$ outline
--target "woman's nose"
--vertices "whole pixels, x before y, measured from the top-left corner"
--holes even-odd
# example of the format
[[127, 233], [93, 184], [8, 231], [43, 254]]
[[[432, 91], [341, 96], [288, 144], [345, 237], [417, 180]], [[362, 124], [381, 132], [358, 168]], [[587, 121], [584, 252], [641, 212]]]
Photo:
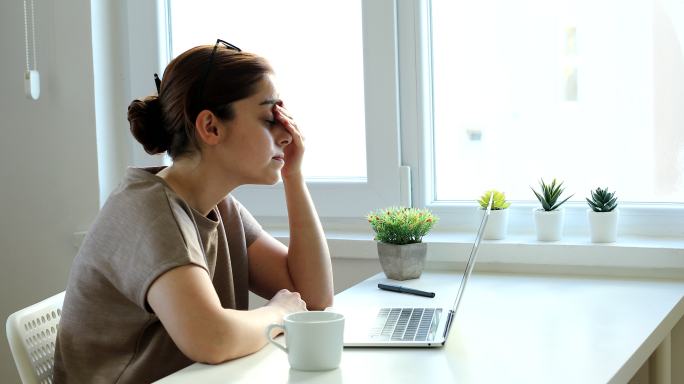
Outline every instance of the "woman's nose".
[[279, 146], [284, 147], [291, 143], [292, 139], [292, 135], [289, 133], [285, 127], [279, 124], [278, 124], [274, 134], [275, 138], [274, 136], [275, 141]]

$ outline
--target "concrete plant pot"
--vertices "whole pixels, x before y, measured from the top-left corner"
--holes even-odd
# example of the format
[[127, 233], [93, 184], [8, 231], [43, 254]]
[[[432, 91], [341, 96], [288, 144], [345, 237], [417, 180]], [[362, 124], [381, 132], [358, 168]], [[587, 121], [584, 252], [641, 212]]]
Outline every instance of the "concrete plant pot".
[[378, 254], [381, 266], [385, 274], [389, 279], [398, 280], [405, 280], [419, 278], [424, 268], [427, 251], [427, 243], [417, 243], [402, 245], [390, 244], [377, 242], [377, 246]]

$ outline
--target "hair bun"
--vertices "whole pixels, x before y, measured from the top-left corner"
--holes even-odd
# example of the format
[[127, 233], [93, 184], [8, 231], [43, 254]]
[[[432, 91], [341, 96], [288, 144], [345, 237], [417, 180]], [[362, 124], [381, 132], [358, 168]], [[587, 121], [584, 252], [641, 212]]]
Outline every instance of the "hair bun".
[[146, 152], [150, 154], [157, 154], [162, 153], [168, 150], [170, 145], [171, 137], [164, 129], [161, 104], [157, 96], [149, 96], [141, 100], [135, 100], [131, 102], [128, 108], [128, 120], [130, 125], [130, 129], [136, 140], [142, 144]]

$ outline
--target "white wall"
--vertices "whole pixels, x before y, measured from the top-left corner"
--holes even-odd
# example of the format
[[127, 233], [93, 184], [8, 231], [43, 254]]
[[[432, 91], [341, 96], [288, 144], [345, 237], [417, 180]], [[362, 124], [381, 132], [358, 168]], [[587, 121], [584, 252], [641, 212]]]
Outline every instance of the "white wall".
[[[37, 57], [41, 78], [41, 95], [38, 101], [30, 101], [24, 94], [23, 76], [25, 63], [23, 2], [17, 1], [0, 1], [0, 256], [3, 262], [0, 271], [0, 318], [4, 321], [10, 313], [64, 289], [72, 259], [76, 252], [73, 242], [73, 233], [87, 228], [98, 211], [98, 193], [90, 14], [90, 0], [54, 1], [35, 1]], [[0, 383], [19, 382], [3, 331], [0, 346]]]

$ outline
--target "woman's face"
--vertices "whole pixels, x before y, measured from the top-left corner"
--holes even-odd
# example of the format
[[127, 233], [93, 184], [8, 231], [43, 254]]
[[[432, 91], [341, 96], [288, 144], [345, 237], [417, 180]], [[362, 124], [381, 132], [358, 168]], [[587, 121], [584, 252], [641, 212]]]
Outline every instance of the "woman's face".
[[284, 164], [284, 149], [293, 139], [283, 126], [274, 121], [273, 107], [277, 103], [281, 103], [271, 75], [266, 75], [257, 85], [256, 94], [233, 103], [235, 114], [233, 119], [222, 123], [227, 133], [222, 152], [223, 162], [229, 175], [237, 177], [240, 184], [275, 184], [280, 178], [280, 171]]

